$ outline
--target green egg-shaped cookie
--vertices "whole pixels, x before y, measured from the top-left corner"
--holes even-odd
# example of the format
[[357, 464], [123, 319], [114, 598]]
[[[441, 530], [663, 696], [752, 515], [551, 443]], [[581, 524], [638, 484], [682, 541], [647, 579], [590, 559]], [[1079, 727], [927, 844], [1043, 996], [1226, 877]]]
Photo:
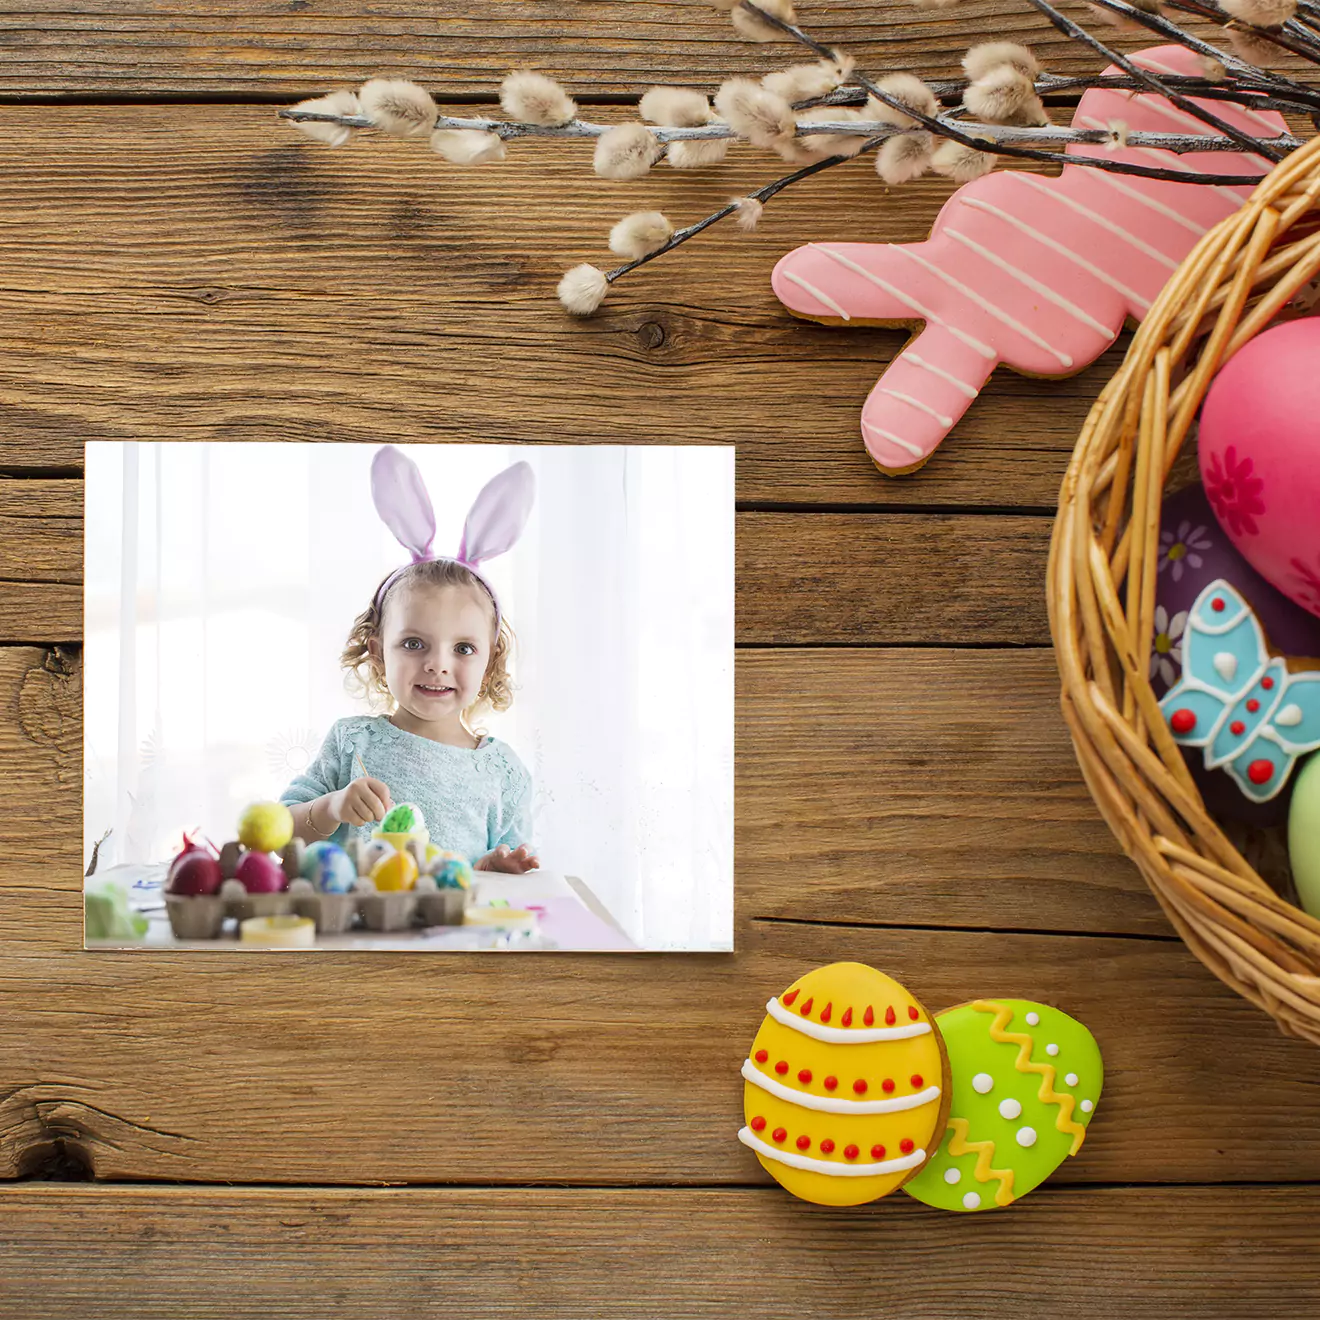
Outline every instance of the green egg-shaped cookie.
[[947, 1048], [950, 1082], [950, 1106], [946, 1132], [933, 1158], [901, 1190], [933, 1207], [957, 1211], [987, 1210], [1010, 1204], [1033, 1189], [1080, 1147], [1101, 1092], [1103, 1068], [1098, 1045], [1088, 1028], [1057, 1009], [1024, 999], [976, 1000], [939, 1013], [935, 1020]]

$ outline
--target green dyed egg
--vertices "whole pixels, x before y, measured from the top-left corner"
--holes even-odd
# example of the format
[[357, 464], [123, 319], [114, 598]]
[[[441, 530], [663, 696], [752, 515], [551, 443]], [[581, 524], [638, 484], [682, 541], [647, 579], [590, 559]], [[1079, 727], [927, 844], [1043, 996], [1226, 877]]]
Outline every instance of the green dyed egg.
[[1301, 907], [1312, 916], [1320, 917], [1320, 753], [1307, 758], [1296, 778], [1288, 816], [1288, 846], [1293, 877]]
[[421, 828], [421, 812], [411, 803], [400, 803], [387, 813], [380, 827], [380, 833], [413, 833]]
[[946, 1132], [933, 1158], [901, 1190], [933, 1207], [956, 1211], [986, 1210], [1009, 1204], [1033, 1189], [1080, 1147], [1102, 1088], [1103, 1068], [1098, 1046], [1088, 1028], [1055, 1008], [1025, 1000], [976, 1000], [938, 1014], [935, 1020], [947, 1048], [950, 1082], [950, 1107]]

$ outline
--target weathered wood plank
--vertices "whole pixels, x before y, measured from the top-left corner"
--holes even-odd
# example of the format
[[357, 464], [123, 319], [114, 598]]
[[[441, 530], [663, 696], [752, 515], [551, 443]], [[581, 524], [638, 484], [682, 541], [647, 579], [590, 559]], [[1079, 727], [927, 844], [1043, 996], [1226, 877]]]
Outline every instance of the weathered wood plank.
[[894, 1320], [995, 1320], [1012, 1313], [1107, 1320], [1115, 1314], [1189, 1318], [1309, 1313], [1320, 1281], [1312, 1227], [1320, 1207], [1320, 1189], [1295, 1187], [1040, 1189], [1005, 1213], [955, 1219], [900, 1195], [855, 1211], [809, 1207], [775, 1190], [639, 1190], [170, 1188], [33, 1185], [0, 1188], [0, 1304], [26, 1320], [83, 1320], [92, 1307], [99, 1320], [270, 1320], [305, 1316], [312, 1298], [322, 1314], [500, 1317], [782, 1317], [790, 1314], [842, 1320], [881, 1312]]
[[752, 236], [721, 226], [620, 282], [597, 316], [577, 321], [560, 310], [553, 290], [562, 271], [584, 259], [613, 264], [604, 244], [609, 225], [631, 209], [662, 207], [676, 223], [694, 219], [781, 172], [782, 161], [747, 149], [725, 168], [688, 173], [661, 167], [637, 184], [606, 183], [590, 173], [589, 147], [519, 143], [506, 163], [458, 173], [421, 146], [366, 136], [336, 151], [299, 137], [266, 106], [7, 107], [0, 163], [7, 190], [6, 278], [0, 291], [0, 471], [77, 469], [86, 438], [738, 442], [738, 496], [746, 502], [1053, 509], [1066, 462], [1089, 407], [1119, 360], [1119, 348], [1070, 381], [1044, 382], [999, 372], [933, 460], [912, 479], [881, 478], [862, 448], [858, 418], [864, 397], [906, 336], [896, 329], [836, 329], [793, 320], [770, 294], [769, 273], [783, 251], [810, 240], [911, 240], [924, 237], [950, 186], [938, 179], [887, 191], [862, 159], [782, 193]]
[[[531, 67], [563, 79], [577, 96], [640, 92], [653, 82], [683, 82], [711, 91], [727, 76], [760, 73], [811, 56], [789, 41], [758, 47], [737, 39], [726, 16], [707, 4], [666, 0], [499, 4], [364, 4], [359, 0], [292, 0], [272, 6], [255, 0], [184, 2], [177, 0], [98, 0], [93, 4], [42, 0], [20, 7], [8, 0], [0, 9], [0, 89], [9, 95], [93, 92], [115, 96], [277, 94], [300, 96], [380, 75], [418, 78], [438, 96], [489, 94], [511, 67]], [[841, 44], [874, 74], [901, 68], [932, 76], [954, 77], [963, 52], [979, 38], [1026, 40], [1052, 72], [1092, 72], [1100, 66], [1092, 54], [1057, 33], [1025, 3], [971, 0], [952, 14], [860, 0], [839, 0], [798, 6], [800, 19], [822, 43]], [[1078, 4], [1064, 4], [1064, 9], [1095, 28], [1104, 40], [1131, 50], [1149, 43], [1145, 34], [1119, 34], [1092, 19]]]
[[[1091, 1026], [1106, 1057], [1104, 1093], [1083, 1150], [1055, 1175], [1063, 1183], [1314, 1181], [1320, 1176], [1320, 1050], [1280, 1035], [1262, 1014], [1213, 978], [1178, 942], [743, 922], [737, 955], [492, 957], [207, 955], [7, 951], [0, 955], [0, 1178], [35, 1172], [59, 1153], [105, 1179], [297, 1183], [392, 1182], [756, 1185], [770, 1180], [735, 1137], [742, 1120], [740, 1064], [771, 996], [813, 965], [846, 958], [885, 968], [936, 1009], [983, 995], [1021, 994], [1057, 1004]], [[77, 943], [67, 909], [43, 920], [47, 946]]]
[[[737, 663], [737, 895], [740, 915], [863, 923], [1167, 935], [1170, 930], [1135, 868], [1123, 857], [1085, 790], [1058, 709], [1058, 680], [1050, 652], [802, 651], [740, 652]], [[56, 650], [0, 648], [0, 691], [8, 698], [0, 722], [0, 755], [9, 772], [0, 820], [0, 933], [50, 950], [77, 947], [82, 872], [81, 724], [82, 672], [77, 660]]]

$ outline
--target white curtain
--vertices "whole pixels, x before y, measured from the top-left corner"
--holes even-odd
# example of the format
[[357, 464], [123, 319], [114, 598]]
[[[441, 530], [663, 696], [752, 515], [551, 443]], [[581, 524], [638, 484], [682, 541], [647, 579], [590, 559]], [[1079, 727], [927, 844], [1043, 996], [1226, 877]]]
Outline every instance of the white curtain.
[[[512, 745], [536, 780], [535, 841], [545, 869], [582, 878], [638, 943], [649, 949], [731, 948], [733, 869], [733, 453], [731, 447], [399, 445], [420, 467], [436, 511], [438, 553], [456, 552], [466, 511], [482, 484], [513, 461], [524, 458], [537, 473], [538, 499], [524, 538], [511, 553], [485, 565], [516, 635], [514, 705], [482, 725]], [[232, 837], [239, 813], [249, 801], [276, 796], [314, 753], [334, 719], [369, 709], [346, 694], [337, 659], [353, 617], [366, 606], [377, 580], [408, 557], [380, 522], [370, 501], [369, 468], [376, 445], [91, 443], [86, 454], [85, 851], [110, 827], [100, 864], [166, 860], [186, 829], [198, 828], [217, 843]]]

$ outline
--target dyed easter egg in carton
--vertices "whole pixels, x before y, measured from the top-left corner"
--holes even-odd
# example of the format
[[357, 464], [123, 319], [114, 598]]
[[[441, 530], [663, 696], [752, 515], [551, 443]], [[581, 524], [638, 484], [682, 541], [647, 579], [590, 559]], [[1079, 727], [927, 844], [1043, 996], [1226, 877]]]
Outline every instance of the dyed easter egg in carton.
[[345, 894], [351, 890], [358, 877], [356, 868], [345, 849], [327, 840], [313, 842], [303, 849], [298, 870], [299, 876], [310, 881], [317, 892], [326, 893]]
[[396, 805], [387, 813], [372, 835], [373, 841], [388, 842], [395, 850], [403, 850], [411, 841], [424, 846], [429, 842], [429, 834], [421, 809], [412, 803], [404, 802]]
[[238, 827], [238, 842], [248, 850], [261, 853], [278, 852], [286, 846], [293, 836], [294, 826], [292, 815], [288, 808], [280, 802], [263, 801], [251, 804], [241, 815]]
[[417, 864], [412, 854], [406, 850], [400, 851], [396, 850], [378, 860], [371, 869], [370, 876], [375, 888], [379, 892], [408, 890], [412, 888], [416, 881], [419, 873]]
[[1057, 1009], [1031, 1001], [1015, 999], [978, 1000], [943, 1011], [934, 1018], [947, 1052], [949, 1071], [949, 1105], [946, 1129], [931, 1160], [902, 1189], [927, 1205], [960, 1213], [1006, 1207], [1040, 1184], [1081, 1147], [1103, 1084], [1103, 1067], [1097, 1042], [1085, 1026]]
[[766, 1015], [743, 1064], [745, 1125], [737, 1135], [778, 1183], [794, 1195], [811, 1202], [836, 1206], [856, 1205], [885, 1196], [902, 1185], [926, 1163], [943, 1133], [948, 1105], [944, 1045], [926, 1008], [898, 982], [864, 964], [845, 962], [814, 969], [766, 1004]]
[[426, 874], [433, 877], [438, 888], [447, 888], [470, 889], [475, 871], [467, 857], [457, 852], [436, 849], [433, 856], [428, 856], [423, 869]]
[[166, 891], [181, 896], [210, 895], [219, 891], [223, 878], [219, 859], [204, 847], [184, 834], [184, 848], [173, 860], [167, 874]]
[[1203, 484], [1221, 527], [1260, 574], [1300, 607], [1320, 617], [1320, 445], [1317, 441], [1320, 387], [1315, 365], [1320, 361], [1320, 319], [1309, 317], [1273, 326], [1242, 347], [1216, 374], [1203, 403], [1198, 432], [1198, 456]]

